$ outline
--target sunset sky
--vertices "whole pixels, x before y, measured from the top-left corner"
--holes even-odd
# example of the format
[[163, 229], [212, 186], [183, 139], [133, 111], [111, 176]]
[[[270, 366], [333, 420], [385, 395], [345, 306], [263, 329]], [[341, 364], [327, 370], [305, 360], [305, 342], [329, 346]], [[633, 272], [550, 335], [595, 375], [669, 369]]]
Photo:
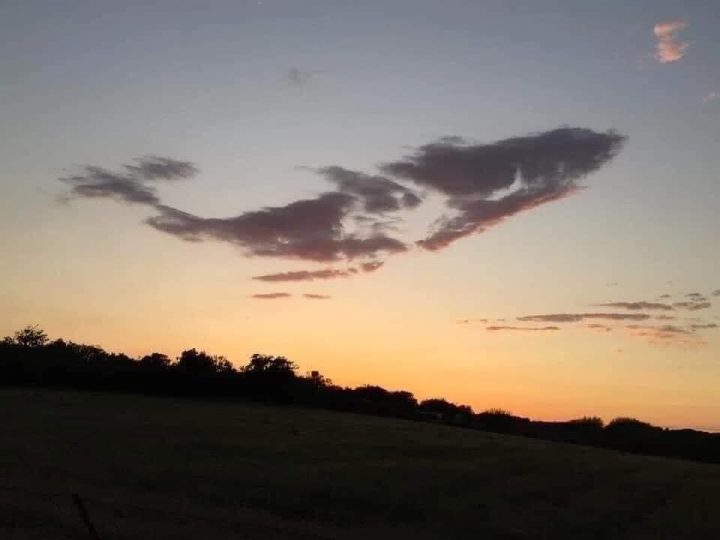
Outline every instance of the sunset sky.
[[720, 430], [720, 14], [717, 1], [667, 1], [253, 0], [75, 1], [4, 0], [0, 8], [0, 336], [29, 324], [40, 324], [49, 334], [137, 356], [156, 350], [173, 356], [191, 346], [224, 355], [239, 366], [254, 352], [286, 355], [305, 371], [318, 370], [340, 385], [374, 384], [472, 405], [477, 411], [496, 406], [533, 418], [561, 420], [586, 415], [637, 417], [661, 425]]

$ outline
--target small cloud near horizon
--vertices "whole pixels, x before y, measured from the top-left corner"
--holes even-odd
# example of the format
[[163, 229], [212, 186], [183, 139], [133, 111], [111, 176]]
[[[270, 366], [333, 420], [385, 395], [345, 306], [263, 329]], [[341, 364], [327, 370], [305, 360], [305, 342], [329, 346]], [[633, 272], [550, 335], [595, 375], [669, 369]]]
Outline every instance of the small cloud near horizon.
[[654, 302], [640, 301], [633, 302], [615, 302], [596, 304], [596, 306], [601, 307], [621, 308], [631, 310], [653, 310], [670, 311], [674, 310], [673, 306], [666, 304]]
[[289, 293], [281, 292], [277, 292], [273, 293], [260, 293], [251, 295], [252, 298], [259, 299], [278, 299], [287, 298], [293, 296]]
[[524, 331], [537, 332], [554, 331], [558, 331], [561, 329], [556, 326], [532, 327], [506, 326], [490, 326], [486, 327], [487, 331]]

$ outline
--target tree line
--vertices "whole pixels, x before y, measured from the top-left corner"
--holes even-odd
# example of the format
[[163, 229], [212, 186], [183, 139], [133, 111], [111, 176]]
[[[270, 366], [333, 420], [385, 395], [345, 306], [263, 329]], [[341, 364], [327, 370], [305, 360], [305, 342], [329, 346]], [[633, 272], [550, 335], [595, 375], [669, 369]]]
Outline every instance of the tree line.
[[175, 360], [156, 352], [136, 359], [123, 354], [110, 353], [97, 346], [85, 345], [59, 339], [51, 341], [43, 330], [33, 325], [0, 340], [0, 385], [11, 386], [55, 387], [100, 391], [124, 392], [212, 399], [240, 399], [306, 406], [445, 424], [493, 432], [614, 449], [629, 452], [720, 463], [720, 435], [696, 430], [660, 428], [633, 418], [617, 418], [606, 424], [598, 417], [588, 417], [562, 422], [535, 421], [500, 409], [493, 409], [477, 413], [468, 406], [437, 398], [418, 401], [411, 392], [392, 390], [373, 385], [366, 385], [353, 388], [338, 386], [317, 371], [299, 375], [298, 365], [282, 356], [253, 354], [246, 365], [236, 369], [226, 358], [193, 349], [185, 350]]

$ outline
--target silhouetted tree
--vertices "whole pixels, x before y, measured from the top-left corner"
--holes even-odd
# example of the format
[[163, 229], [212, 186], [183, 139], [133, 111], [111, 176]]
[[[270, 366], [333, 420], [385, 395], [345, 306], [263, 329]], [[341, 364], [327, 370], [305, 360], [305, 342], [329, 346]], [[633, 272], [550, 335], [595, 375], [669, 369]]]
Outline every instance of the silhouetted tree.
[[266, 375], [271, 375], [280, 378], [294, 378], [297, 367], [295, 363], [282, 356], [276, 356], [257, 354], [253, 354], [248, 364], [242, 369], [245, 373], [257, 375], [259, 374]]
[[143, 356], [139, 361], [142, 367], [146, 369], [157, 371], [168, 369], [172, 364], [171, 360], [167, 355], [160, 353], [155, 352], [148, 355]]
[[19, 345], [26, 347], [43, 347], [48, 341], [48, 336], [38, 325], [29, 325], [24, 328], [16, 332], [14, 336], [14, 341]]
[[193, 348], [182, 352], [178, 359], [176, 366], [179, 371], [186, 374], [195, 376], [210, 375], [218, 373], [229, 373], [233, 371], [232, 365], [228, 360], [223, 357], [212, 356], [202, 351], [198, 351]]
[[587, 417], [565, 422], [532, 421], [501, 409], [491, 409], [475, 415], [469, 406], [455, 404], [443, 399], [427, 399], [418, 404], [412, 393], [401, 390], [394, 392], [373, 384], [350, 389], [337, 386], [316, 371], [299, 378], [295, 363], [282, 356], [254, 354], [243, 368], [236, 370], [226, 358], [194, 349], [184, 350], [174, 364], [162, 353], [153, 353], [136, 360], [122, 354], [109, 353], [100, 347], [57, 340], [49, 342], [46, 333], [36, 326], [29, 326], [0, 341], [0, 385], [59, 386], [84, 389], [178, 395], [210, 398], [220, 396], [288, 403], [465, 426], [472, 428], [552, 440], [606, 447], [632, 452], [685, 458], [720, 463], [720, 435], [691, 430], [672, 430], [659, 428], [632, 418], [616, 418], [605, 427], [601, 418]]

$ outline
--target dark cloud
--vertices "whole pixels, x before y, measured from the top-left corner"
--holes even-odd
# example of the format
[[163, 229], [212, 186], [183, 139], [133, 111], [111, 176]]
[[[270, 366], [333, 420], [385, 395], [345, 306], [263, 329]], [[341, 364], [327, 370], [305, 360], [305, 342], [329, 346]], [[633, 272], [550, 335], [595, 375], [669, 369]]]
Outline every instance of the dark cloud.
[[[409, 245], [395, 237], [401, 217], [388, 214], [415, 209], [422, 201], [417, 191], [381, 175], [371, 175], [337, 166], [312, 169], [334, 185], [337, 189], [311, 198], [246, 212], [226, 218], [203, 217], [162, 204], [152, 183], [189, 178], [198, 172], [191, 162], [150, 155], [123, 166], [123, 173], [118, 173], [95, 167], [85, 167], [81, 174], [61, 179], [71, 187], [71, 195], [77, 197], [108, 198], [152, 207], [158, 212], [145, 221], [151, 227], [187, 241], [222, 241], [238, 246], [248, 255], [287, 258], [322, 262], [372, 259], [347, 272], [373, 271], [382, 266], [382, 257], [407, 251]], [[550, 201], [563, 198], [579, 190], [576, 180], [599, 168], [619, 151], [625, 138], [613, 132], [602, 133], [580, 128], [562, 128], [540, 134], [514, 138], [484, 145], [472, 145], [457, 137], [450, 137], [422, 147], [411, 157], [381, 166], [384, 172], [448, 196], [447, 205], [455, 214], [438, 220], [432, 234], [417, 243], [430, 250], [438, 249], [461, 237], [484, 229], [520, 212]], [[306, 81], [307, 75], [296, 69], [290, 72], [289, 78], [298, 82]], [[257, 276], [260, 281], [283, 281], [279, 275]], [[284, 273], [286, 280], [303, 280], [292, 273]]]
[[712, 296], [720, 296], [720, 289], [718, 289], [712, 292]]
[[561, 329], [556, 326], [532, 327], [505, 326], [488, 326], [485, 330], [492, 331], [532, 331], [530, 332], [539, 331], [557, 331]]
[[360, 266], [363, 272], [368, 273], [376, 271], [381, 268], [385, 263], [381, 261], [369, 261], [371, 262], [361, 263]]
[[125, 171], [120, 173], [111, 171], [104, 168], [92, 166], [84, 166], [79, 174], [61, 177], [60, 181], [70, 186], [70, 198], [107, 198], [132, 204], [140, 204], [152, 206], [160, 205], [160, 201], [154, 187], [146, 185], [144, 183], [160, 180], [172, 180], [185, 179], [193, 176], [197, 173], [197, 169], [192, 163], [158, 156], [148, 156], [136, 159], [133, 163], [123, 165]]
[[535, 315], [518, 317], [517, 320], [524, 322], [550, 322], [561, 323], [578, 322], [590, 319], [617, 320], [633, 320], [637, 321], [646, 320], [652, 317], [648, 314], [642, 313], [562, 313], [560, 314], [551, 314]]
[[671, 298], [671, 295], [669, 294], [664, 294], [659, 296], [659, 299], [667, 299]]
[[269, 293], [255, 294], [251, 295], [252, 298], [259, 299], [279, 299], [291, 297], [292, 295], [288, 293], [282, 292], [276, 292], [274, 293]]
[[132, 204], [155, 205], [159, 204], [159, 199], [154, 189], [144, 185], [136, 177], [116, 173], [100, 167], [86, 166], [81, 174], [60, 178], [60, 180], [70, 186], [70, 197], [85, 198], [106, 198]]
[[353, 171], [337, 166], [330, 166], [313, 170], [337, 186], [339, 191], [356, 196], [362, 201], [362, 206], [365, 212], [373, 214], [379, 214], [398, 211], [404, 209], [412, 209], [418, 206], [422, 201], [418, 194], [406, 187], [382, 176], [373, 176], [357, 171]]
[[649, 310], [672, 311], [674, 308], [670, 305], [661, 303], [642, 301], [638, 301], [636, 302], [616, 302], [597, 304], [597, 306], [602, 307], [619, 308], [631, 310]]
[[691, 311], [697, 311], [711, 308], [711, 303], [707, 301], [696, 302], [694, 301], [689, 301], [687, 302], [677, 302], [673, 303], [674, 307], [683, 309]]
[[696, 292], [692, 292], [685, 295], [685, 297], [695, 302], [702, 302], [707, 301], [707, 299], [703, 294]]
[[700, 324], [692, 324], [691, 323], [690, 328], [694, 330], [711, 329], [717, 329], [719, 326], [715, 323], [702, 323]]
[[323, 300], [332, 298], [331, 297], [331, 296], [319, 294], [309, 293], [305, 293], [307, 294], [303, 294], [304, 297], [310, 299]]
[[365, 238], [345, 231], [343, 221], [355, 204], [355, 198], [347, 194], [336, 192], [327, 192], [313, 199], [300, 200], [281, 207], [270, 207], [229, 218], [203, 218], [168, 207], [159, 207], [160, 215], [149, 218], [146, 222], [156, 229], [190, 241], [216, 240], [228, 242], [243, 248], [249, 255], [281, 257], [325, 262], [374, 256], [380, 253], [398, 253], [408, 250], [403, 242], [380, 233]]
[[186, 161], [181, 161], [159, 156], [145, 156], [147, 157], [138, 158], [134, 164], [128, 164], [124, 166], [132, 176], [148, 181], [159, 180], [177, 180], [191, 178], [197, 174], [198, 170], [193, 163]]
[[502, 140], [491, 144], [470, 144], [458, 138], [444, 139], [421, 147], [413, 154], [401, 160], [384, 164], [380, 167], [384, 173], [405, 179], [448, 196], [447, 206], [457, 212], [453, 217], [440, 219], [432, 233], [418, 244], [427, 249], [437, 250], [460, 238], [486, 229], [513, 215], [551, 201], [562, 199], [578, 191], [577, 180], [600, 168], [617, 154], [626, 138], [612, 131], [601, 133], [581, 128], [560, 128], [539, 134]]
[[349, 277], [355, 273], [349, 270], [324, 269], [313, 271], [296, 271], [256, 276], [251, 278], [254, 280], [269, 282], [307, 281], [332, 279]]
[[678, 317], [666, 315], [658, 315], [654, 317], [657, 320], [674, 320]]

